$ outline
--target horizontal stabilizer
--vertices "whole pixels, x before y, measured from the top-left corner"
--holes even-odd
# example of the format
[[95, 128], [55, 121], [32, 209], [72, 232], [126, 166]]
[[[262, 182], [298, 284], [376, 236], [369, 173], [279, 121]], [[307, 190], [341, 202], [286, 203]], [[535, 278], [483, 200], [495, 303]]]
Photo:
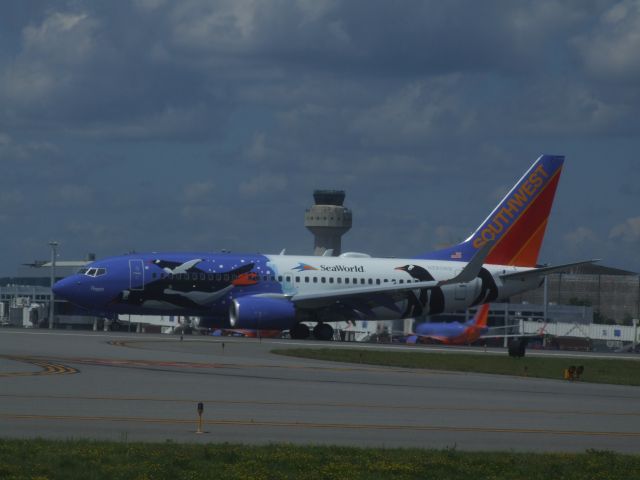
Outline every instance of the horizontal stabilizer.
[[493, 242], [487, 242], [477, 251], [469, 262], [461, 271], [458, 275], [450, 279], [440, 282], [439, 285], [444, 285], [458, 283], [467, 283], [473, 281], [479, 274], [486, 258], [493, 246]]
[[575, 267], [586, 265], [590, 265], [599, 261], [599, 259], [593, 259], [595, 260], [584, 261], [547, 267], [537, 268], [525, 271], [505, 274], [500, 276], [504, 280], [519, 280], [539, 276], [549, 275], [549, 274], [567, 271]]

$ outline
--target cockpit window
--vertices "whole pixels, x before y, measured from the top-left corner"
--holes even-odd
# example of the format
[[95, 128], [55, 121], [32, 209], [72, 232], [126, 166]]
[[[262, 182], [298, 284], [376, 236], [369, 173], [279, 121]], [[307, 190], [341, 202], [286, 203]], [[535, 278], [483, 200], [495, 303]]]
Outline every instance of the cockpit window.
[[90, 269], [83, 268], [77, 273], [79, 274], [83, 274], [87, 276], [94, 277], [105, 275], [107, 273], [106, 268], [88, 268]]

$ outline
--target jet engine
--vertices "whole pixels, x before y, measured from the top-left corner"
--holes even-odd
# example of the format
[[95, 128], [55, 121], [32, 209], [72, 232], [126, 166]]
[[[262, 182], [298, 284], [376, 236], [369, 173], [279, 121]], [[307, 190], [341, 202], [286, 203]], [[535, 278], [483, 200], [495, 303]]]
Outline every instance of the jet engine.
[[232, 328], [276, 330], [283, 330], [290, 329], [295, 323], [296, 314], [294, 305], [288, 300], [247, 296], [234, 299], [231, 305], [229, 313], [229, 320]]

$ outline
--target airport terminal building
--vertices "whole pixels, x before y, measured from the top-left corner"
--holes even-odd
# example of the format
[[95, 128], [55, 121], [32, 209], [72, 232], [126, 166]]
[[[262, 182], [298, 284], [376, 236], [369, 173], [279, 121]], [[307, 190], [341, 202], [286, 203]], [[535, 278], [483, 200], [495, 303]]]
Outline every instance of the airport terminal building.
[[[640, 275], [636, 273], [599, 265], [585, 265], [571, 269], [569, 272], [549, 275], [547, 279], [547, 300], [549, 304], [560, 305], [588, 306], [593, 308], [594, 323], [609, 324], [631, 325], [633, 319], [640, 319]], [[545, 299], [545, 290], [544, 285], [536, 289], [510, 298], [510, 303], [520, 303], [543, 304]]]

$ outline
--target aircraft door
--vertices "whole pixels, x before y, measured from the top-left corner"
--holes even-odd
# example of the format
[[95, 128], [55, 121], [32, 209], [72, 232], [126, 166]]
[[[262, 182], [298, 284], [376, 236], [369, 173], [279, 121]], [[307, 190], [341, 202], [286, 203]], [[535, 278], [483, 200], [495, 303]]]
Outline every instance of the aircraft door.
[[130, 290], [138, 290], [136, 291], [144, 290], [144, 267], [143, 260], [139, 259], [129, 260], [130, 276]]

